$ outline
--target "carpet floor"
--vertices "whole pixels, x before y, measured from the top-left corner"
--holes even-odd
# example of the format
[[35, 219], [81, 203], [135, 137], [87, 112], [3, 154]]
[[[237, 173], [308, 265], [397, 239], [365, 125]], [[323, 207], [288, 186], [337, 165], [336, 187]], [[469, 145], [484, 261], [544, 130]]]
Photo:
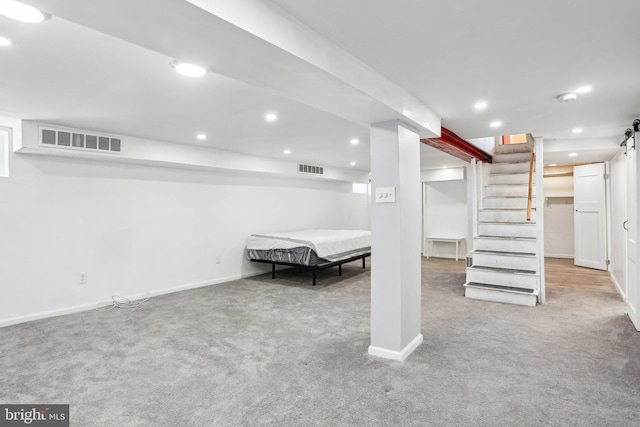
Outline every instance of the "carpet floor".
[[424, 343], [403, 363], [369, 357], [370, 269], [363, 270], [358, 262], [343, 266], [342, 278], [330, 270], [320, 273], [317, 287], [311, 287], [309, 275], [292, 270], [280, 272], [276, 281], [266, 275], [152, 298], [136, 310], [91, 311], [0, 328], [0, 403], [70, 403], [71, 426], [586, 426], [640, 426], [640, 337], [625, 314], [626, 307], [617, 294], [566, 288], [547, 289], [548, 304], [532, 308], [477, 301], [463, 298], [464, 268], [439, 267], [423, 259], [422, 298]]

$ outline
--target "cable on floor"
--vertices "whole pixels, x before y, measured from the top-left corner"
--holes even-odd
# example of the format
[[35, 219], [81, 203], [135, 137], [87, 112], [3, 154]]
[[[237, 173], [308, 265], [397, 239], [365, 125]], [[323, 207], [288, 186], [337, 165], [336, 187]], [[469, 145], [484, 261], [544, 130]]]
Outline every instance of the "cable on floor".
[[128, 298], [114, 295], [111, 302], [102, 302], [97, 304], [95, 311], [108, 311], [112, 310], [116, 308], [127, 309], [137, 309], [150, 299], [150, 295], [147, 293], [148, 296], [146, 298], [138, 300], [132, 300]]

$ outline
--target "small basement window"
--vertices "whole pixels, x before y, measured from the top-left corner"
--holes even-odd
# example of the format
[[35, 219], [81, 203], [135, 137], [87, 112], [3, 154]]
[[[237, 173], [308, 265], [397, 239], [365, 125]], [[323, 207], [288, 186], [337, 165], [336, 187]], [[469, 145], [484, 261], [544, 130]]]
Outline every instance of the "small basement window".
[[368, 194], [369, 190], [369, 185], [365, 183], [357, 183], [353, 182], [352, 185], [352, 191], [353, 193], [364, 194]]

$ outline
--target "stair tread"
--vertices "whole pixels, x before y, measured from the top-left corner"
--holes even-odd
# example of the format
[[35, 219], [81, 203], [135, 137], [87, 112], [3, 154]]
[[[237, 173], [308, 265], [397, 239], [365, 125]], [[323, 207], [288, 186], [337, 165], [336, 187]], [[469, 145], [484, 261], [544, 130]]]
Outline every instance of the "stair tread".
[[487, 224], [506, 225], [504, 224], [511, 225], [536, 225], [536, 221], [523, 221], [525, 222], [517, 221], [511, 221], [513, 222], [505, 221], [478, 221], [479, 224]]
[[521, 257], [535, 257], [536, 253], [524, 252], [504, 251], [496, 250], [477, 249], [470, 252], [473, 253], [490, 254], [505, 255]]
[[[528, 183], [489, 183], [485, 185], [488, 186], [517, 186], [528, 187]], [[535, 188], [535, 183], [533, 185]]]
[[512, 273], [532, 275], [536, 275], [536, 272], [534, 270], [514, 269], [499, 267], [493, 267], [485, 266], [473, 265], [467, 268], [491, 271], [508, 273]]
[[463, 286], [467, 287], [471, 287], [491, 289], [496, 290], [508, 292], [513, 292], [524, 293], [532, 295], [537, 295], [538, 291], [534, 289], [523, 288], [507, 286], [490, 284], [475, 282], [468, 282]]
[[501, 144], [495, 147], [496, 152], [500, 151], [511, 152], [525, 152], [530, 153], [531, 149], [530, 145], [526, 142], [517, 142], [519, 143], [505, 144]]
[[[479, 209], [480, 212], [485, 211], [520, 211], [524, 212], [528, 210], [525, 208], [504, 207], [503, 207], [486, 207]], [[536, 208], [532, 208], [533, 211]]]
[[474, 237], [477, 238], [487, 238], [501, 240], [513, 240], [534, 241], [537, 239], [534, 237], [526, 237], [504, 236], [482, 235], [478, 235]]
[[504, 237], [509, 238], [507, 237], [512, 237], [515, 239], [529, 239], [533, 241], [537, 240], [536, 239], [535, 237], [519, 236], [506, 236], [488, 235], [479, 235], [476, 237], [483, 238], [497, 238]]
[[[523, 195], [525, 196], [484, 196], [484, 199], [498, 199], [509, 198], [528, 199], [527, 195]], [[537, 197], [534, 195], [533, 194], [532, 199], [534, 199]]]
[[489, 175], [492, 176], [497, 176], [516, 175], [520, 175], [528, 177], [529, 176], [529, 172], [528, 171], [524, 171], [522, 172], [490, 172]]
[[523, 160], [518, 162], [516, 161], [510, 161], [508, 162], [502, 161], [501, 162], [499, 158], [497, 162], [495, 159], [495, 157], [492, 162], [492, 164], [511, 164], [509, 165], [518, 164], [525, 164], [529, 163], [529, 159], [523, 159]]

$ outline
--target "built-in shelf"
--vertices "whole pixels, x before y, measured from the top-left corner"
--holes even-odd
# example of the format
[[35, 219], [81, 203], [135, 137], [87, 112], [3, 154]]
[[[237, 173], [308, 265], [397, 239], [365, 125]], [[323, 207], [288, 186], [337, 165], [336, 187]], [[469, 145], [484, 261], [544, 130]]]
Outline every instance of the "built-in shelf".
[[571, 204], [571, 206], [574, 202], [574, 197], [545, 197], [545, 204], [546, 206], [562, 204]]

